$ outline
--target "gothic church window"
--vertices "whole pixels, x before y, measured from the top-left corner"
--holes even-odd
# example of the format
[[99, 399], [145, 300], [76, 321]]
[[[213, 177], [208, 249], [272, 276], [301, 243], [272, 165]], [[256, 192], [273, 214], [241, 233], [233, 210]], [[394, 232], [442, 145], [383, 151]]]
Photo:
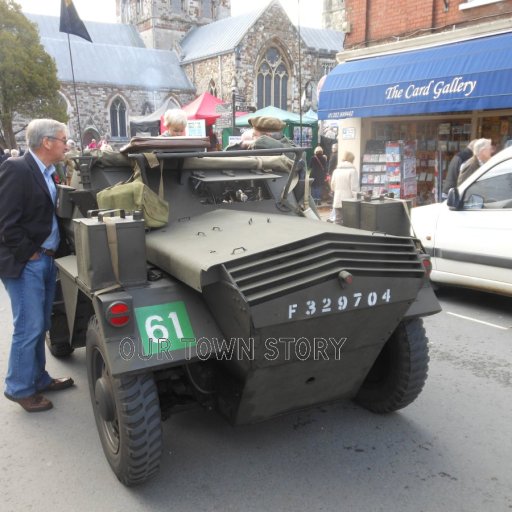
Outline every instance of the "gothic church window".
[[260, 109], [271, 105], [287, 111], [288, 85], [289, 75], [283, 59], [279, 51], [276, 47], [272, 47], [267, 50], [264, 58], [260, 64], [257, 74], [257, 108]]
[[210, 80], [208, 87], [208, 92], [212, 95], [217, 97], [217, 87], [214, 80]]
[[126, 104], [120, 97], [116, 97], [112, 102], [110, 109], [110, 116], [111, 134], [112, 138], [127, 138], [126, 108]]

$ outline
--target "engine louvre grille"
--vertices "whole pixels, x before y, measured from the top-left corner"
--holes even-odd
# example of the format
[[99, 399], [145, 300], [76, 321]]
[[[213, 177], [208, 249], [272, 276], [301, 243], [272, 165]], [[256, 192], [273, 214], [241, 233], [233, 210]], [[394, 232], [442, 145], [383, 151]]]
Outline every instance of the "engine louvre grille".
[[249, 304], [254, 305], [335, 278], [341, 270], [347, 270], [355, 276], [406, 277], [423, 278], [424, 274], [423, 266], [418, 256], [414, 242], [408, 238], [394, 238], [383, 236], [374, 236], [335, 234], [330, 233], [317, 236], [242, 259], [224, 265], [233, 282], [244, 296]]

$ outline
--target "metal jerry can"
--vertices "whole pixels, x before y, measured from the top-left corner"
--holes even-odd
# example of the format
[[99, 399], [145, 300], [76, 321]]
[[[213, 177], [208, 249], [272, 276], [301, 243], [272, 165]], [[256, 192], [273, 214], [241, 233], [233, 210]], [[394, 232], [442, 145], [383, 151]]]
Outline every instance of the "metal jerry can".
[[141, 215], [135, 212], [133, 216], [126, 216], [124, 210], [113, 210], [109, 211], [92, 211], [90, 217], [74, 219], [74, 227], [78, 272], [78, 278], [91, 292], [117, 285], [130, 286], [146, 283], [147, 274], [146, 264], [145, 231], [144, 222]]

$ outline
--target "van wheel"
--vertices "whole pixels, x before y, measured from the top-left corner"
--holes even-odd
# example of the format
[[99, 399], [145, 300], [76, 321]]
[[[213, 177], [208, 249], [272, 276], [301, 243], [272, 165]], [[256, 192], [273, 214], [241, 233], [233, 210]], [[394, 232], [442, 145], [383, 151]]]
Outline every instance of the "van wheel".
[[114, 473], [123, 484], [130, 486], [142, 483], [156, 474], [159, 468], [162, 449], [162, 435], [160, 405], [156, 385], [152, 374], [112, 377], [106, 354], [105, 344], [95, 315], [89, 321], [86, 339], [86, 355], [89, 389], [97, 427], [104, 453]]
[[413, 319], [401, 322], [388, 340], [374, 363], [354, 400], [363, 407], [375, 413], [389, 413], [405, 407], [414, 401], [423, 389], [428, 373], [429, 356], [428, 351], [428, 343], [422, 319]]
[[46, 332], [46, 336], [45, 338], [46, 344], [52, 355], [57, 358], [63, 358], [68, 356], [73, 353], [74, 349], [69, 342], [69, 330], [66, 315], [61, 313], [54, 313], [52, 316], [50, 330]]

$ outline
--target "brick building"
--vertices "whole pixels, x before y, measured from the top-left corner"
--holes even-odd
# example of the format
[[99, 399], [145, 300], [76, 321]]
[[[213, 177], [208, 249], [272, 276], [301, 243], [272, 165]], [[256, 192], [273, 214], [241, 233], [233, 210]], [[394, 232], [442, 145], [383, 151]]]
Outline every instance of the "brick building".
[[[435, 171], [445, 171], [450, 158], [471, 140], [480, 137], [491, 138], [497, 151], [503, 148], [512, 137], [512, 0], [411, 0], [401, 4], [388, 0], [344, 0], [340, 17], [346, 36], [343, 50], [337, 55], [338, 65], [327, 78], [319, 101], [319, 119], [339, 119], [341, 146], [355, 153], [361, 160], [362, 180], [367, 179], [364, 160], [386, 142], [404, 140], [415, 141], [418, 202], [424, 201], [433, 189], [437, 194], [442, 184]], [[384, 170], [379, 178], [379, 185], [362, 183], [367, 188], [379, 192], [386, 188]]]
[[[337, 53], [343, 46], [343, 32], [294, 26], [278, 0], [273, 0], [265, 7], [247, 14], [231, 17], [230, 0], [115, 0], [119, 24], [86, 22], [93, 44], [71, 35], [71, 41], [83, 142], [87, 144], [92, 139], [110, 133], [115, 144], [123, 144], [129, 137], [130, 119], [185, 104], [206, 90], [230, 104], [234, 88], [239, 109], [259, 108], [270, 105], [296, 112], [316, 106], [316, 87], [319, 79], [335, 66]], [[78, 127], [66, 35], [58, 31], [59, 18], [26, 14], [37, 25], [46, 51], [55, 58], [62, 87], [61, 94], [68, 107], [71, 134], [78, 139]]]

